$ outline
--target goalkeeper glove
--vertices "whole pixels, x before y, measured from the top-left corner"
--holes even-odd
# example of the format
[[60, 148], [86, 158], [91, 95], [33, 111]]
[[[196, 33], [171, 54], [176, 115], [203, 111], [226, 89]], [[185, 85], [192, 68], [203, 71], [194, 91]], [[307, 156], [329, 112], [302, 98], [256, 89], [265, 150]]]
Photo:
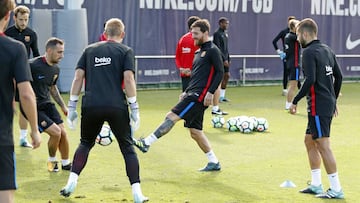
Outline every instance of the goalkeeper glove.
[[135, 131], [140, 127], [140, 119], [139, 110], [139, 106], [137, 102], [133, 102], [135, 103], [131, 103], [129, 104], [130, 108], [130, 111], [131, 125]]
[[281, 59], [281, 60], [285, 60], [286, 56], [286, 53], [282, 51], [279, 49], [277, 50], [276, 50]]
[[68, 105], [68, 109], [67, 122], [69, 126], [70, 129], [74, 130], [76, 127], [77, 122], [78, 114], [76, 110], [77, 100], [75, 101], [69, 100]]

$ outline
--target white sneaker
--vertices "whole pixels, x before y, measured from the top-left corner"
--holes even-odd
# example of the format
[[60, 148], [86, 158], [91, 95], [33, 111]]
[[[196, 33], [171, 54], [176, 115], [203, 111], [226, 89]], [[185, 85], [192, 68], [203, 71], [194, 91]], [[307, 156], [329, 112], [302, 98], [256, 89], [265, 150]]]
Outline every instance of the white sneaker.
[[23, 147], [29, 148], [33, 148], [33, 146], [25, 139], [20, 139], [20, 146]]
[[149, 198], [144, 196], [145, 195], [139, 194], [133, 194], [134, 199], [134, 203], [142, 203], [150, 201], [149, 200]]
[[60, 196], [61, 195], [65, 197], [69, 197], [74, 191], [77, 185], [77, 182], [72, 182], [68, 183], [60, 192]]

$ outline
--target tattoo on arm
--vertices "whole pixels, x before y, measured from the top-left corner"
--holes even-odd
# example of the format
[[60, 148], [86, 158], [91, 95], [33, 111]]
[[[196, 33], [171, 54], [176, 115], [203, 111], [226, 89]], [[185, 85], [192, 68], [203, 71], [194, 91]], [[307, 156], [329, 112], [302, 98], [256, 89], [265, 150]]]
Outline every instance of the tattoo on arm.
[[155, 130], [154, 135], [158, 138], [159, 138], [166, 134], [171, 130], [175, 123], [171, 120], [169, 118], [165, 118], [164, 122]]
[[51, 86], [50, 91], [50, 93], [55, 101], [60, 107], [64, 107], [65, 105], [65, 104], [62, 98], [56, 85], [52, 85], [54, 86]]

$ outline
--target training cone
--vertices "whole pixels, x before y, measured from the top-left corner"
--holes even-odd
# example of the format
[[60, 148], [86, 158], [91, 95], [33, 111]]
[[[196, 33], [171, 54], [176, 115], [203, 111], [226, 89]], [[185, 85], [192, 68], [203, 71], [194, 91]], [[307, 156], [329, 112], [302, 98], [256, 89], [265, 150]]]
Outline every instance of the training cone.
[[285, 188], [293, 188], [297, 186], [292, 182], [293, 181], [287, 180], [285, 181], [281, 184], [280, 183], [280, 187]]

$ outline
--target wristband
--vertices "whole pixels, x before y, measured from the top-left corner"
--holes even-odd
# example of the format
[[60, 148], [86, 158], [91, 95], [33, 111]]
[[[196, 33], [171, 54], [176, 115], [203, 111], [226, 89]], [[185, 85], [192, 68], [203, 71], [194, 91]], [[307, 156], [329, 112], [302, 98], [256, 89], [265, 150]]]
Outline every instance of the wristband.
[[128, 97], [127, 99], [128, 103], [130, 103], [131, 104], [136, 102], [136, 96], [132, 96], [134, 97]]
[[70, 95], [70, 101], [78, 101], [79, 96], [77, 95]]

